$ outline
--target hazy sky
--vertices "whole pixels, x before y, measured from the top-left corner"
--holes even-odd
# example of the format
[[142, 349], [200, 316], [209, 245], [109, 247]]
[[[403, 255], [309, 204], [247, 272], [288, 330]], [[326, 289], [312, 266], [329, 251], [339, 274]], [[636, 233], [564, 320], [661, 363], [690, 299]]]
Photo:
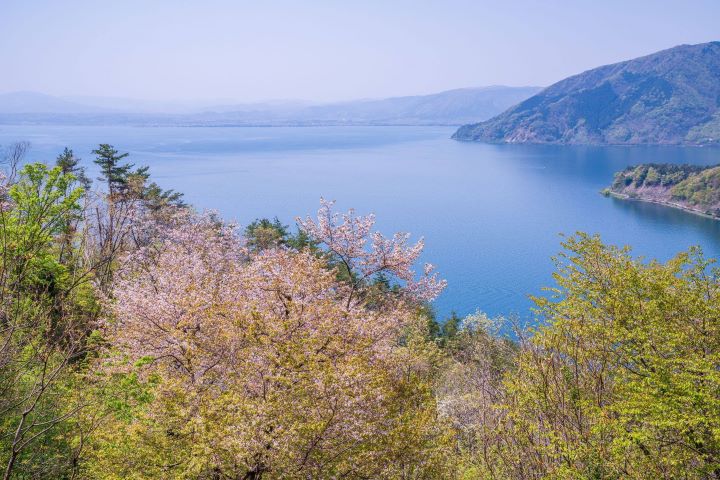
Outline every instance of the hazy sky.
[[679, 44], [720, 40], [720, 0], [592, 0], [416, 1], [370, 0], [340, 1], [301, 0], [293, 1], [253, 0], [0, 0], [0, 92], [29, 90], [58, 95], [102, 95], [164, 100], [181, 99], [232, 99], [243, 101], [282, 99], [333, 100], [428, 93], [457, 87], [492, 85], [548, 85], [568, 75], [601, 65], [635, 57]]

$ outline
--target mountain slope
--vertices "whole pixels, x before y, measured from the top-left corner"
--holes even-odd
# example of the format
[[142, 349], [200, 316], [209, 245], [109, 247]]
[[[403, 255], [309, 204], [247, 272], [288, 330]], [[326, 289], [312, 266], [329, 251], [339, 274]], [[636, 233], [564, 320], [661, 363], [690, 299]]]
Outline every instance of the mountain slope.
[[82, 97], [83, 105], [40, 94], [12, 94], [0, 95], [0, 123], [13, 123], [17, 122], [73, 124], [77, 123], [181, 125], [460, 125], [467, 122], [488, 119], [538, 92], [540, 87], [515, 87], [494, 86], [488, 87], [459, 89], [428, 95], [310, 105], [294, 102], [274, 102], [234, 105], [215, 105], [211, 107], [195, 107], [193, 111], [188, 111], [188, 106], [135, 101], [121, 99]]
[[708, 144], [720, 142], [720, 41], [696, 45], [682, 45], [640, 58], [597, 68], [562, 80], [496, 117], [484, 122], [461, 127], [453, 137], [459, 140], [520, 143], [619, 144]]
[[531, 96], [539, 91], [540, 87], [515, 87], [494, 86], [490, 87], [456, 89], [435, 94], [419, 96], [396, 97], [385, 99], [360, 101], [307, 107], [298, 112], [297, 118], [318, 121], [340, 121], [352, 123], [413, 124], [462, 124], [467, 122], [491, 118], [509, 107]]
[[71, 114], [98, 113], [112, 111], [104, 108], [77, 103], [52, 96], [34, 92], [11, 92], [13, 93], [0, 94], [0, 114]]

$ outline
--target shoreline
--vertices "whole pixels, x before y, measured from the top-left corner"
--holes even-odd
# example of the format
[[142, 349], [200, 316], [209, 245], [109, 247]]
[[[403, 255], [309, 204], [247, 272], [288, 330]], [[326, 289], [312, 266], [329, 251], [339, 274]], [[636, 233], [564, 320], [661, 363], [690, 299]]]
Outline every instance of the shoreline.
[[610, 189], [606, 189], [599, 192], [606, 197], [612, 197], [620, 200], [641, 202], [654, 204], [666, 207], [671, 208], [718, 221], [720, 221], [720, 216], [716, 216], [676, 203], [655, 200], [638, 197], [632, 197], [626, 194], [611, 191]]

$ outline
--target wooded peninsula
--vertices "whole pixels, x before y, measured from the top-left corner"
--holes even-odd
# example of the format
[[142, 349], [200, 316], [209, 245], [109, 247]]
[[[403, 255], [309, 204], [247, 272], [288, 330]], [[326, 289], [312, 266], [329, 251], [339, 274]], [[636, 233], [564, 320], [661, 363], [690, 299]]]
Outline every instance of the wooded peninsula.
[[616, 174], [612, 185], [603, 191], [604, 194], [626, 199], [645, 201], [664, 205], [720, 219], [720, 166], [706, 166], [670, 164], [644, 164], [630, 167]]

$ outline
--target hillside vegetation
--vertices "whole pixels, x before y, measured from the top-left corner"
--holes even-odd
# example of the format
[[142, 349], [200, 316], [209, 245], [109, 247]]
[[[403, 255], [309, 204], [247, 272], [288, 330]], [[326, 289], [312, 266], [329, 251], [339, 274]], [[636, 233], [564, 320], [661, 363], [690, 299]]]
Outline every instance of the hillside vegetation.
[[[69, 148], [51, 164], [23, 163], [24, 144], [9, 150], [0, 184], [0, 469], [3, 479], [379, 479], [720, 479], [720, 279], [699, 251], [682, 253], [666, 263], [644, 262], [581, 232], [567, 239], [556, 262], [555, 285], [544, 298], [536, 298], [536, 327], [528, 329], [502, 318], [491, 319], [481, 313], [437, 321], [430, 304], [446, 285], [430, 265], [417, 266], [424, 245], [400, 233], [388, 238], [374, 231], [374, 216], [334, 212], [332, 202], [322, 201], [316, 216], [297, 219], [297, 230], [271, 219], [258, 219], [241, 230], [212, 213], [198, 213], [183, 202], [182, 196], [152, 183], [149, 170], [127, 162], [127, 155], [104, 143], [94, 151], [101, 175], [94, 184]], [[672, 181], [677, 187], [706, 173], [647, 168], [642, 183]]]
[[629, 167], [615, 175], [614, 181], [608, 192], [617, 195], [628, 198], [655, 202], [720, 218], [720, 166], [703, 167], [692, 165], [658, 164], [645, 164], [633, 167]]
[[457, 140], [514, 143], [612, 144], [714, 144], [720, 142], [720, 41], [694, 45], [683, 45], [635, 59], [601, 67], [564, 79], [490, 120], [461, 127], [454, 135]]

